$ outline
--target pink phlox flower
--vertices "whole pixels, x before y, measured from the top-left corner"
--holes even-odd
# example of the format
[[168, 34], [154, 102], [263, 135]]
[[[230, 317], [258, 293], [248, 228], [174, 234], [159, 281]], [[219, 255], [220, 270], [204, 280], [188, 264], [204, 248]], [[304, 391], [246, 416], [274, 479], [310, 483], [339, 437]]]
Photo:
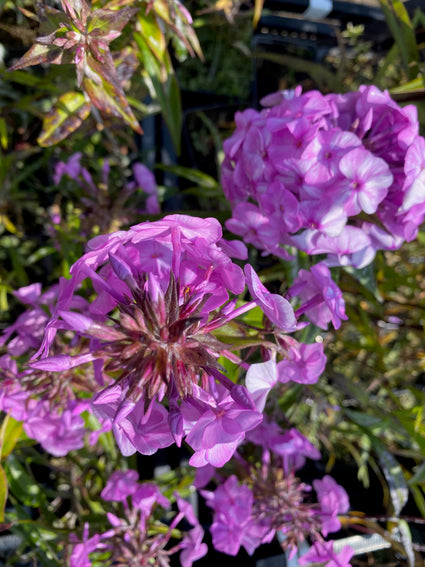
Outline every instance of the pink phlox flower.
[[146, 207], [146, 211], [150, 214], [158, 214], [160, 211], [160, 207], [158, 199], [158, 190], [155, 178], [152, 172], [147, 167], [140, 163], [135, 163], [133, 166], [133, 173], [136, 181], [127, 185], [127, 190], [133, 191], [137, 188], [141, 189], [147, 194]]
[[[364, 214], [377, 216], [370, 221], [378, 228], [383, 226], [387, 233], [401, 238], [392, 242], [397, 248], [402, 241], [415, 238], [419, 224], [423, 221], [425, 210], [414, 210], [408, 220], [401, 214], [423, 204], [425, 193], [421, 170], [420, 142], [416, 109], [412, 106], [401, 108], [391, 99], [387, 91], [381, 92], [375, 87], [362, 86], [356, 93], [322, 95], [317, 91], [296, 94], [288, 100], [282, 92], [272, 95], [265, 101], [272, 107], [263, 110], [251, 121], [245, 121], [241, 132], [237, 129], [224, 147], [225, 154], [222, 179], [223, 190], [232, 204], [233, 214], [225, 226], [262, 251], [284, 258], [283, 250], [288, 246], [295, 246], [310, 254], [326, 253], [329, 265], [345, 264], [363, 267], [372, 261], [379, 244], [378, 240], [359, 247], [360, 238], [356, 238], [349, 251], [340, 252], [342, 235], [348, 227], [361, 229]], [[293, 193], [289, 206], [285, 206], [284, 191]], [[320, 247], [313, 245], [321, 237]], [[395, 214], [390, 212], [391, 207], [398, 209]], [[275, 201], [275, 212], [270, 212]], [[319, 248], [332, 250], [320, 252]]]
[[29, 393], [22, 387], [20, 374], [19, 374], [16, 361], [8, 354], [0, 356], [0, 409], [11, 416], [18, 421], [23, 421], [27, 416], [29, 410], [36, 402], [29, 399]]
[[84, 436], [86, 432], [84, 419], [79, 415], [86, 409], [85, 404], [79, 404], [72, 401], [65, 406], [61, 413], [56, 412], [52, 410], [47, 402], [42, 401], [29, 411], [24, 423], [24, 430], [29, 437], [38, 441], [47, 452], [58, 457], [67, 455], [70, 451], [81, 449], [84, 445]]
[[223, 146], [227, 155], [232, 159], [240, 149], [244, 141], [251, 124], [257, 122], [260, 118], [261, 114], [252, 109], [247, 109], [246, 111], [240, 112], [236, 112], [235, 116], [236, 130], [234, 135], [223, 142]]
[[350, 561], [354, 553], [352, 549], [348, 546], [344, 547], [341, 552], [337, 554], [333, 549], [334, 541], [321, 541], [323, 542], [315, 541], [308, 552], [298, 559], [299, 565], [308, 565], [312, 563], [324, 563], [324, 567], [350, 567]]
[[327, 475], [320, 480], [317, 479], [313, 481], [313, 486], [317, 494], [320, 506], [320, 515], [322, 519], [322, 532], [325, 537], [331, 532], [336, 532], [341, 528], [341, 524], [338, 518], [338, 514], [344, 514], [348, 511], [350, 507], [348, 495], [344, 488], [338, 484], [331, 476]]
[[278, 374], [275, 360], [270, 360], [266, 362], [251, 364], [247, 372], [245, 380], [246, 387], [251, 396], [258, 411], [263, 412], [268, 394], [278, 380]]
[[[302, 227], [302, 221], [300, 213], [299, 201], [293, 193], [285, 188], [284, 184], [280, 180], [276, 180], [267, 185], [267, 191], [259, 197], [260, 207], [264, 215], [270, 218], [272, 226], [277, 226], [282, 225], [280, 230], [279, 239], [275, 244], [285, 243], [286, 233], [291, 232], [296, 232]], [[267, 243], [267, 248], [263, 244], [263, 247], [271, 251], [270, 243]], [[264, 231], [262, 236], [267, 235]]]
[[349, 194], [345, 208], [347, 215], [352, 216], [356, 215], [363, 211], [368, 214], [372, 214], [376, 212], [380, 203], [384, 200], [393, 181], [393, 176], [387, 164], [384, 160], [361, 148], [356, 148], [344, 154], [339, 163], [339, 168], [341, 172], [349, 182]]
[[193, 486], [198, 490], [207, 486], [212, 479], [213, 479], [216, 474], [216, 468], [209, 464], [204, 465], [206, 466], [196, 468], [195, 477], [193, 482]]
[[406, 153], [406, 160], [404, 169], [405, 177], [403, 188], [403, 200], [400, 207], [400, 211], [404, 212], [410, 209], [415, 205], [422, 204], [425, 202], [425, 139], [419, 136], [409, 148]]
[[101, 493], [101, 497], [103, 500], [110, 501], [123, 502], [138, 489], [138, 480], [139, 476], [136, 470], [130, 469], [126, 471], [118, 470], [113, 472]]
[[[28, 306], [27, 310], [20, 315], [18, 317], [14, 323], [5, 329], [0, 337], [0, 346], [7, 343], [7, 351], [14, 356], [20, 356], [29, 351], [37, 349], [42, 342], [44, 329], [49, 319], [49, 312], [52, 308], [52, 305], [57, 298], [58, 286], [53, 286], [42, 294], [41, 284], [38, 283], [20, 288], [12, 293], [24, 304]], [[10, 341], [10, 337], [15, 335]]]
[[114, 435], [122, 453], [126, 456], [133, 454], [137, 451], [149, 455], [154, 453], [160, 448], [167, 447], [173, 443], [173, 438], [170, 431], [167, 418], [168, 414], [165, 407], [156, 402], [150, 404], [149, 410], [145, 413], [143, 399], [137, 404], [126, 401], [126, 391], [116, 384], [103, 390], [92, 398], [92, 410], [97, 417], [112, 420]]
[[76, 152], [70, 156], [67, 162], [60, 161], [55, 165], [55, 169], [53, 177], [53, 181], [57, 186], [59, 184], [63, 176], [66, 175], [72, 179], [77, 180], [81, 174], [82, 167], [80, 161], [82, 156], [82, 152]]
[[274, 438], [271, 444], [271, 449], [283, 458], [284, 468], [287, 475], [290, 471], [298, 470], [303, 467], [307, 458], [314, 460], [320, 459], [320, 451], [303, 435], [295, 428], [291, 428], [281, 436]]
[[182, 567], [191, 567], [194, 562], [208, 554], [208, 548], [207, 544], [202, 542], [204, 535], [204, 531], [198, 523], [190, 530], [185, 533], [179, 547], [181, 550], [179, 558]]
[[83, 537], [83, 541], [79, 543], [71, 542], [74, 543], [70, 558], [70, 567], [91, 567], [92, 564], [89, 555], [98, 549], [104, 547], [101, 543], [101, 534], [96, 534], [89, 538], [89, 524], [86, 522], [84, 526]]
[[287, 332], [293, 332], [296, 328], [296, 319], [293, 309], [288, 301], [280, 295], [270, 293], [261, 282], [258, 276], [250, 265], [246, 264], [244, 270], [249, 291], [256, 302], [262, 309], [267, 317], [279, 328]]
[[306, 344], [298, 343], [289, 347], [287, 354], [287, 358], [277, 363], [277, 368], [279, 381], [283, 383], [290, 381], [306, 384], [315, 384], [326, 366], [326, 356], [323, 351], [323, 344], [319, 343]]
[[253, 204], [244, 202], [236, 205], [233, 212], [233, 218], [227, 220], [225, 224], [227, 229], [236, 234], [243, 237], [244, 242], [251, 244], [258, 248], [270, 250], [279, 242], [279, 228], [271, 225], [270, 220], [266, 215], [262, 214], [259, 208]]
[[214, 492], [204, 491], [200, 492], [205, 499], [208, 506], [213, 509], [214, 513], [213, 523], [210, 530], [212, 535], [214, 548], [218, 551], [234, 556], [238, 553], [243, 537], [245, 528], [247, 527], [250, 521], [253, 502], [253, 494], [249, 487], [245, 485], [240, 485], [236, 476], [232, 475], [222, 484], [218, 486]]
[[219, 247], [228, 257], [244, 260], [248, 259], [248, 252], [247, 248], [245, 244], [239, 240], [234, 240], [230, 241], [223, 238], [217, 243]]
[[147, 482], [139, 485], [136, 490], [132, 492], [132, 504], [133, 508], [140, 509], [145, 517], [150, 516], [154, 507], [158, 505], [165, 509], [170, 507], [170, 500], [164, 496], [156, 484], [152, 482]]
[[321, 234], [331, 237], [338, 237], [345, 228], [347, 219], [347, 213], [341, 201], [341, 196], [339, 199], [330, 199], [328, 195], [323, 195], [320, 199], [314, 200], [303, 200], [300, 204], [299, 208], [303, 226], [317, 230]]
[[299, 85], [292, 89], [284, 89], [274, 93], [267, 95], [260, 100], [260, 104], [264, 107], [271, 107], [275, 106], [279, 104], [285, 100], [291, 100], [302, 95], [302, 87]]
[[196, 451], [190, 460], [190, 464], [195, 467], [204, 466], [209, 463], [215, 467], [221, 467], [231, 458], [240, 442], [244, 439], [246, 431], [252, 429], [262, 421], [263, 417], [261, 413], [254, 409], [250, 409], [240, 406], [222, 386], [218, 391], [218, 396], [215, 407], [205, 407], [196, 421], [192, 423], [191, 429], [186, 438], [186, 442]]
[[304, 313], [314, 324], [323, 329], [327, 329], [328, 323], [331, 322], [336, 330], [341, 326], [341, 320], [346, 320], [345, 309], [345, 304], [341, 291], [332, 279], [329, 269], [324, 263], [319, 263], [311, 267], [310, 271], [301, 269], [294, 281], [293, 285], [288, 292], [288, 296], [292, 297], [297, 296], [301, 299], [302, 303], [301, 307], [295, 312], [298, 317]]
[[337, 128], [333, 128], [329, 130], [320, 130], [305, 149], [300, 159], [307, 162], [309, 167], [305, 175], [305, 182], [313, 186], [327, 184], [334, 181], [340, 175], [339, 162], [344, 155], [351, 150], [361, 145], [361, 140], [354, 134]]

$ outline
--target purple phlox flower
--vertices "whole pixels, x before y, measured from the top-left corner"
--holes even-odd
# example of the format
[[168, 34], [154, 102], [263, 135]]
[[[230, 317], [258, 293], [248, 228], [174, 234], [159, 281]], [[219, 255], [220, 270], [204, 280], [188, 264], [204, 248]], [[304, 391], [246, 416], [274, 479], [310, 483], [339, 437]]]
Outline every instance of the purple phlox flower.
[[239, 203], [234, 209], [234, 217], [226, 221], [226, 228], [235, 234], [242, 236], [245, 242], [253, 245], [258, 248], [262, 249], [266, 248], [269, 251], [274, 250], [279, 241], [280, 235], [280, 228], [270, 223], [270, 219], [265, 215], [261, 213], [257, 207], [251, 203]]
[[53, 177], [53, 181], [57, 186], [59, 184], [63, 176], [66, 175], [72, 179], [77, 180], [81, 174], [82, 167], [80, 161], [82, 156], [82, 152], [76, 152], [70, 156], [67, 162], [60, 161], [55, 165], [55, 169]]
[[83, 537], [83, 541], [79, 543], [74, 542], [75, 536], [72, 539], [73, 534], [71, 534], [71, 543], [74, 543], [71, 553], [69, 567], [91, 567], [92, 563], [89, 556], [102, 545], [100, 539], [101, 537], [98, 533], [89, 538], [89, 524], [86, 522], [84, 526]]
[[[58, 290], [57, 286], [54, 286], [42, 294], [41, 284], [37, 283], [21, 288], [12, 293], [23, 303], [29, 306], [25, 312], [18, 316], [15, 322], [4, 330], [0, 339], [0, 346], [7, 343], [7, 351], [14, 356], [20, 356], [31, 350], [35, 350], [40, 346], [43, 336], [44, 328], [50, 317], [44, 308], [50, 309], [56, 299]], [[12, 335], [16, 335], [10, 340], [9, 340]]]
[[301, 269], [294, 281], [293, 285], [288, 291], [288, 297], [298, 296], [302, 300], [302, 305], [296, 312], [297, 317], [305, 313], [308, 318], [316, 325], [326, 330], [330, 321], [337, 330], [341, 324], [341, 319], [346, 321], [345, 308], [345, 304], [341, 291], [332, 279], [329, 269], [323, 263], [319, 263], [311, 267], [310, 271]]
[[[219, 467], [230, 458], [247, 430], [255, 426], [262, 418], [244, 386], [234, 383], [222, 373], [219, 356], [235, 358], [228, 345], [220, 342], [211, 332], [259, 304], [278, 329], [295, 330], [296, 323], [292, 307], [283, 297], [268, 292], [249, 266], [247, 280], [256, 300], [237, 307], [237, 295], [245, 290], [245, 281], [241, 268], [232, 261], [223, 249], [221, 225], [214, 219], [200, 219], [179, 215], [172, 215], [158, 221], [142, 223], [125, 230], [90, 240], [87, 252], [71, 268], [71, 280], [61, 279], [56, 308], [46, 326], [46, 334], [39, 352], [44, 357], [31, 364], [37, 370], [66, 372], [86, 362], [93, 362], [95, 382], [91, 409], [102, 422], [110, 421], [118, 444], [125, 455], [132, 455], [136, 450], [144, 454], [151, 454], [175, 441], [180, 444], [185, 436], [196, 452], [193, 460], [198, 467], [209, 463]], [[87, 278], [92, 284], [94, 299], [82, 309], [82, 303], [77, 301], [83, 283]], [[62, 338], [72, 346], [66, 353], [53, 354], [55, 346]], [[187, 406], [193, 406], [199, 423], [188, 423]]]
[[317, 343], [307, 344], [299, 343], [289, 347], [287, 354], [287, 358], [277, 363], [278, 380], [283, 383], [290, 381], [306, 384], [315, 384], [326, 366], [326, 356], [323, 351], [323, 343]]
[[181, 550], [179, 558], [182, 567], [191, 567], [194, 562], [203, 557], [208, 553], [208, 548], [207, 544], [202, 542], [204, 535], [204, 531], [199, 524], [184, 534], [182, 541], [179, 546]]
[[139, 475], [135, 470], [129, 469], [131, 470], [124, 471], [118, 470], [113, 472], [109, 478], [106, 485], [101, 493], [101, 498], [106, 501], [110, 501], [123, 502], [138, 489], [138, 482]]
[[260, 104], [264, 107], [272, 107], [279, 104], [284, 100], [291, 100], [301, 95], [302, 91], [302, 86], [297, 86], [293, 89], [286, 89], [278, 91], [278, 92], [267, 95], [260, 100]]
[[208, 506], [213, 509], [214, 513], [213, 523], [210, 530], [211, 532], [213, 545], [216, 550], [234, 556], [238, 553], [243, 540], [244, 532], [250, 521], [253, 502], [253, 494], [249, 487], [245, 485], [240, 485], [236, 476], [232, 475], [213, 492], [203, 490], [201, 493], [204, 497]]
[[70, 451], [80, 449], [84, 446], [84, 436], [86, 432], [85, 423], [80, 414], [87, 408], [84, 404], [78, 404], [70, 401], [61, 413], [52, 412], [52, 410], [47, 402], [41, 402], [29, 411], [24, 423], [24, 430], [29, 437], [39, 442], [45, 450], [55, 456], [66, 456]]
[[345, 208], [347, 215], [352, 216], [359, 214], [363, 210], [366, 214], [371, 214], [375, 213], [379, 205], [387, 195], [388, 187], [393, 183], [393, 177], [387, 164], [383, 159], [373, 156], [373, 154], [362, 148], [355, 148], [344, 155], [339, 162], [339, 167], [340, 171], [349, 182], [349, 195]]
[[207, 464], [202, 467], [199, 467], [196, 469], [195, 478], [193, 482], [193, 486], [198, 490], [208, 485], [211, 480], [212, 480], [216, 473], [216, 468], [209, 464]]
[[92, 402], [92, 409], [97, 417], [105, 419], [109, 418], [112, 422], [112, 429], [118, 445], [123, 455], [128, 456], [138, 451], [143, 454], [150, 455], [156, 452], [159, 448], [163, 448], [172, 444], [174, 440], [169, 428], [167, 410], [159, 403], [152, 401], [145, 413], [143, 398], [135, 404], [126, 398], [126, 390], [122, 390], [119, 385], [112, 385], [93, 397]]
[[235, 240], [229, 241], [223, 238], [218, 242], [218, 245], [223, 252], [229, 257], [244, 260], [248, 259], [248, 252], [247, 248], [245, 244], [239, 240]]
[[300, 215], [303, 220], [303, 225], [309, 228], [315, 229], [319, 234], [331, 237], [338, 237], [344, 229], [347, 219], [347, 213], [341, 202], [336, 199], [329, 199], [328, 195], [323, 195], [321, 199], [315, 200], [304, 200], [300, 205]]
[[271, 322], [275, 324], [280, 329], [290, 332], [296, 330], [296, 319], [292, 307], [286, 299], [279, 295], [270, 293], [261, 282], [258, 276], [249, 264], [244, 268], [247, 284], [250, 292], [255, 301], [262, 309]]
[[[177, 496], [179, 512], [172, 518], [169, 525], [163, 524], [157, 519], [164, 509], [170, 509], [170, 501], [162, 495], [158, 487], [153, 483], [138, 483], [135, 471], [116, 471], [111, 477], [102, 493], [107, 502], [111, 500], [123, 502], [124, 506], [119, 508], [121, 512], [116, 513], [117, 507], [113, 508], [114, 512], [108, 511], [108, 506], [104, 506], [110, 526], [108, 530], [92, 538], [88, 538], [88, 525], [84, 527], [83, 542], [76, 545], [76, 538], [71, 534], [70, 541], [73, 546], [71, 561], [78, 558], [86, 561], [85, 565], [90, 565], [91, 554], [102, 552], [102, 562], [108, 565], [148, 564], [166, 566], [170, 564], [170, 557], [182, 549], [181, 560], [183, 567], [190, 567], [195, 560], [203, 556], [207, 551], [206, 545], [202, 543], [203, 531], [195, 517], [189, 503], [184, 504], [182, 499]], [[194, 527], [190, 530], [183, 529], [182, 540], [171, 548], [169, 545], [171, 537], [175, 537], [173, 532], [185, 516]], [[122, 485], [126, 478], [130, 481], [131, 492]], [[93, 559], [99, 560], [97, 553]]]
[[141, 510], [144, 516], [150, 516], [154, 506], [160, 506], [165, 509], [170, 508], [170, 501], [161, 492], [157, 485], [152, 482], [147, 482], [139, 485], [136, 490], [132, 493], [132, 503], [133, 507]]
[[181, 498], [177, 492], [175, 496], [179, 511], [193, 527], [193, 528], [186, 532], [182, 540], [178, 545], [178, 547], [181, 551], [179, 559], [182, 566], [185, 567], [191, 567], [194, 562], [207, 554], [208, 548], [206, 544], [202, 542], [204, 534], [204, 531], [200, 525], [192, 506], [188, 501]]
[[241, 153], [242, 165], [245, 173], [251, 182], [257, 182], [265, 178], [267, 179], [270, 175], [267, 170], [271, 168], [266, 158], [268, 150], [272, 140], [271, 134], [269, 130], [262, 127], [264, 124], [253, 124], [247, 133], [241, 147]]
[[282, 435], [277, 438], [274, 438], [271, 444], [271, 448], [273, 452], [279, 455], [283, 458], [284, 469], [287, 474], [291, 471], [297, 470], [303, 467], [307, 458], [314, 460], [320, 459], [320, 451], [303, 435], [295, 428], [291, 428]]
[[127, 189], [133, 190], [137, 187], [143, 190], [148, 196], [146, 202], [146, 211], [150, 214], [158, 214], [160, 211], [160, 207], [158, 199], [158, 190], [155, 178], [152, 172], [147, 167], [140, 163], [135, 163], [133, 166], [133, 173], [135, 178], [135, 182], [127, 185]]
[[251, 364], [247, 372], [245, 380], [247, 390], [251, 395], [256, 407], [259, 412], [263, 412], [268, 394], [278, 380], [278, 376], [276, 362], [272, 360], [268, 360], [267, 362]]
[[[336, 178], [340, 175], [339, 164], [340, 160], [344, 156], [351, 150], [361, 145], [361, 140], [354, 134], [337, 128], [333, 128], [329, 130], [320, 130], [305, 149], [300, 159], [307, 162], [309, 167], [306, 172], [305, 179], [306, 183], [313, 187], [328, 187], [332, 189], [330, 182], [334, 182]], [[329, 194], [327, 189], [326, 194]]]
[[317, 563], [324, 564], [324, 567], [350, 567], [350, 561], [354, 552], [349, 546], [345, 546], [340, 553], [336, 553], [333, 549], [334, 541], [315, 541], [308, 552], [298, 559], [299, 565], [308, 565], [312, 563]]
[[425, 203], [425, 139], [419, 136], [409, 148], [406, 153], [406, 160], [404, 170], [406, 176], [403, 187], [403, 200], [400, 207], [401, 212], [407, 211], [416, 205]]
[[327, 475], [320, 480], [317, 479], [313, 481], [313, 486], [317, 494], [320, 506], [320, 516], [322, 520], [322, 532], [325, 537], [331, 532], [336, 532], [341, 528], [341, 524], [338, 518], [338, 514], [344, 514], [348, 511], [350, 507], [348, 495], [344, 488], [338, 484], [331, 476]]
[[260, 116], [258, 112], [252, 109], [249, 109], [243, 112], [236, 112], [235, 117], [235, 121], [237, 128], [237, 132], [230, 138], [224, 141], [223, 144], [226, 154], [232, 159], [238, 152], [245, 139], [246, 134], [251, 124], [256, 122]]
[[29, 400], [29, 393], [22, 386], [16, 362], [10, 355], [6, 354], [0, 357], [0, 409], [11, 416], [18, 421], [22, 421], [27, 418], [28, 410], [37, 402]]
[[[277, 180], [269, 184], [265, 193], [259, 197], [259, 203], [264, 215], [270, 217], [270, 222], [272, 226], [280, 226], [279, 240], [277, 241], [277, 245], [286, 243], [288, 232], [296, 232], [302, 227], [302, 219], [300, 213], [299, 201], [295, 195], [290, 191], [286, 189], [281, 181]], [[268, 248], [270, 252], [274, 252], [274, 248]]]
[[215, 400], [215, 406], [204, 406], [199, 413], [199, 417], [191, 423], [189, 432], [185, 441], [196, 451], [190, 460], [190, 464], [195, 467], [204, 466], [208, 463], [216, 467], [221, 467], [231, 458], [240, 442], [244, 439], [246, 431], [252, 429], [262, 421], [263, 417], [261, 413], [256, 410], [252, 401], [252, 409], [239, 405], [232, 397], [225, 388], [217, 386], [217, 396]]

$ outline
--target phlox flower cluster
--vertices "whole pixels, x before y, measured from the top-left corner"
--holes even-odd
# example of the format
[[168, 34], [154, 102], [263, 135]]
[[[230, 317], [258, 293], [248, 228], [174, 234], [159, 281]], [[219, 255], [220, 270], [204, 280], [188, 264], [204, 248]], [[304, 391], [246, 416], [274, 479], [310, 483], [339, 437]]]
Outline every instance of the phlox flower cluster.
[[[289, 302], [282, 296], [268, 292], [251, 266], [246, 265], [244, 271], [230, 259], [229, 253], [244, 257], [246, 252], [244, 245], [223, 241], [220, 224], [214, 219], [202, 219], [173, 214], [159, 221], [143, 223], [90, 241], [87, 252], [71, 268], [71, 280], [61, 280], [55, 310], [45, 327], [45, 335], [38, 354], [43, 357], [30, 363], [33, 370], [63, 373], [91, 361], [96, 383], [95, 392], [91, 399], [91, 409], [102, 422], [110, 424], [122, 453], [127, 456], [135, 453], [152, 454], [158, 449], [184, 441], [195, 451], [189, 464], [200, 467], [210, 464], [219, 468], [229, 460], [248, 432], [262, 422], [264, 404], [270, 384], [264, 384], [261, 375], [250, 387], [234, 382], [224, 373], [219, 358], [224, 356], [249, 368], [233, 351], [231, 345], [220, 342], [215, 333], [231, 322], [235, 326], [239, 317], [254, 307], [260, 306], [264, 314], [267, 333], [275, 336], [275, 344], [268, 342], [268, 356], [272, 363], [279, 359], [279, 381], [283, 383], [293, 380], [302, 383], [315, 383], [325, 366], [322, 344], [304, 345], [286, 333], [297, 330], [297, 319]], [[94, 294], [81, 310], [78, 305], [80, 289], [85, 279], [90, 279]], [[55, 344], [70, 333], [73, 338], [68, 345], [69, 353], [55, 354]], [[238, 303], [237, 296], [246, 291], [247, 286], [252, 297], [251, 301]], [[315, 301], [324, 302], [321, 294]]]
[[362, 86], [358, 91], [339, 95], [333, 94], [323, 95], [317, 91], [302, 93], [300, 88], [267, 96], [261, 103], [267, 107], [259, 111], [249, 109], [236, 114], [236, 131], [224, 144], [225, 157], [222, 167], [222, 183], [225, 194], [231, 204], [233, 216], [225, 223], [228, 229], [264, 252], [288, 259], [290, 247], [295, 247], [311, 255], [326, 255], [325, 263], [329, 266], [348, 265], [363, 267], [372, 261], [377, 250], [397, 249], [405, 241], [414, 240], [425, 213], [425, 188], [423, 172], [425, 156], [425, 140], [418, 135], [417, 111], [414, 106], [399, 107], [390, 97], [387, 91], [382, 92], [373, 86]]
[[[314, 480], [311, 486], [301, 481], [297, 476], [297, 472], [305, 463], [305, 458], [320, 459], [320, 453], [303, 435], [294, 428], [283, 433], [275, 422], [263, 422], [260, 426], [249, 432], [245, 444], [241, 446], [238, 455], [238, 473], [223, 479], [214, 491], [200, 490], [213, 514], [211, 532], [214, 548], [231, 556], [236, 555], [242, 546], [251, 556], [260, 544], [269, 543], [277, 534], [283, 549], [288, 551], [289, 557], [293, 557], [302, 542], [313, 544], [307, 555], [299, 557], [300, 564], [307, 563], [306, 556], [321, 552], [321, 560], [329, 567], [333, 565], [347, 565], [352, 553], [348, 547], [339, 554], [334, 553], [332, 542], [324, 540], [329, 534], [338, 531], [341, 526], [338, 516], [349, 511], [348, 493], [327, 474], [321, 479]], [[246, 446], [247, 441], [262, 447], [262, 458], [252, 461], [253, 451]], [[196, 484], [202, 489], [206, 479], [200, 473]]]
[[[193, 562], [207, 554], [207, 546], [202, 541], [204, 533], [194, 513], [192, 506], [177, 494], [175, 495], [178, 509], [177, 513], [170, 513], [171, 503], [160, 491], [156, 484], [151, 482], [145, 483], [138, 482], [138, 473], [133, 470], [122, 471], [118, 470], [112, 474], [101, 494], [102, 503], [107, 509], [107, 504], [115, 505], [115, 509], [106, 513], [110, 526], [107, 532], [90, 534], [90, 524], [85, 525], [82, 542], [73, 536], [70, 543], [69, 558], [66, 564], [70, 567], [89, 567], [100, 559], [103, 566], [125, 566], [132, 565], [166, 567], [170, 564], [170, 557], [179, 552], [179, 560], [182, 567], [191, 567]], [[186, 528], [183, 532], [178, 528], [179, 524], [184, 524]], [[181, 540], [175, 543], [177, 529]], [[160, 519], [168, 519], [166, 524]], [[189, 523], [191, 528], [187, 529]]]
[[[28, 437], [37, 441], [48, 452], [56, 456], [65, 456], [69, 451], [82, 448], [87, 431], [82, 414], [90, 409], [89, 397], [95, 385], [94, 379], [91, 373], [73, 371], [71, 366], [59, 376], [46, 371], [25, 367], [21, 369], [17, 362], [23, 356], [29, 357], [40, 344], [42, 340], [44, 329], [49, 319], [49, 313], [57, 298], [58, 286], [54, 286], [42, 294], [41, 284], [31, 284], [15, 292], [15, 296], [29, 308], [0, 336], [0, 346], [5, 347], [5, 353], [0, 358], [0, 409], [19, 421], [23, 421], [23, 426]], [[81, 297], [75, 297], [72, 303], [73, 307], [84, 308], [85, 300]], [[64, 357], [68, 347], [63, 343], [56, 345]], [[85, 362], [83, 357], [77, 362]]]

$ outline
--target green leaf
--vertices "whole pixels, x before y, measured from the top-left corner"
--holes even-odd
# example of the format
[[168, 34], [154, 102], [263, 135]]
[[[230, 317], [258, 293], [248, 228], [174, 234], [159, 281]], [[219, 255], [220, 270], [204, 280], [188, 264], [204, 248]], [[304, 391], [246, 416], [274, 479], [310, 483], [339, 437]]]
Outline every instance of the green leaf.
[[138, 39], [138, 44], [141, 39], [146, 44], [152, 54], [156, 59], [158, 63], [162, 63], [165, 55], [167, 46], [165, 37], [155, 15], [154, 11], [152, 9], [147, 13], [140, 10], [138, 20], [141, 29], [141, 33], [137, 33]]
[[323, 65], [297, 57], [276, 53], [262, 51], [254, 53], [254, 58], [273, 62], [291, 69], [297, 69], [297, 71], [307, 73], [317, 84], [321, 90], [329, 89], [335, 92], [341, 92], [342, 87], [335, 73], [331, 72]]
[[2, 148], [6, 150], [8, 145], [8, 139], [7, 124], [5, 119], [4, 118], [0, 118], [0, 144]]
[[10, 415], [6, 415], [2, 423], [0, 430], [0, 454], [1, 460], [6, 458], [13, 450], [22, 433], [23, 429], [23, 423], [16, 420], [12, 417]]
[[125, 7], [125, 8], [118, 10], [98, 9], [93, 11], [88, 18], [87, 27], [88, 32], [92, 33], [97, 30], [97, 37], [101, 36], [110, 32], [121, 32], [124, 27], [139, 10], [139, 8]]
[[69, 92], [60, 96], [58, 100], [50, 111], [45, 117], [43, 121], [43, 128], [41, 133], [37, 140], [40, 146], [45, 147], [53, 145], [65, 139], [80, 126], [90, 113], [90, 103], [87, 101], [82, 93], [74, 92]]
[[198, 170], [181, 166], [169, 166], [161, 164], [157, 164], [155, 167], [158, 169], [166, 171], [195, 183], [200, 187], [207, 189], [216, 189], [221, 187], [216, 180], [212, 177]]
[[109, 74], [107, 69], [102, 67], [100, 63], [89, 57], [87, 63], [90, 68], [91, 74], [96, 74], [97, 80], [85, 76], [83, 80], [82, 87], [90, 99], [93, 105], [105, 114], [115, 116], [123, 120], [134, 130], [140, 134], [144, 133], [143, 132], [129, 105], [128, 101], [118, 82]]
[[412, 543], [412, 537], [410, 529], [408, 523], [404, 520], [400, 520], [398, 524], [398, 533], [402, 544], [406, 552], [409, 567], [415, 567], [415, 556]]
[[43, 63], [59, 64], [62, 62], [63, 50], [57, 46], [51, 45], [46, 45], [35, 43], [16, 63], [9, 68], [10, 71], [14, 71], [20, 69], [30, 66], [37, 65]]
[[0, 522], [5, 522], [4, 513], [8, 496], [8, 485], [6, 475], [4, 469], [0, 464]]
[[409, 494], [407, 483], [399, 463], [379, 440], [372, 438], [372, 446], [378, 456], [379, 463], [387, 482], [394, 511], [394, 515], [398, 517], [401, 511], [407, 502]]
[[39, 485], [35, 481], [28, 473], [13, 452], [11, 453], [6, 460], [4, 464], [4, 467], [9, 484], [10, 491], [23, 505], [34, 507], [38, 507], [44, 502], [45, 498], [44, 494], [40, 489]]
[[405, 71], [408, 79], [412, 79], [417, 75], [419, 56], [416, 41], [415, 31], [407, 11], [401, 0], [379, 0], [383, 12], [386, 18], [388, 26], [395, 42], [398, 46]]
[[414, 474], [408, 481], [409, 486], [421, 484], [425, 483], [425, 462], [423, 462], [417, 468]]
[[390, 92], [392, 95], [403, 94], [407, 94], [405, 95], [422, 92], [425, 92], [425, 76], [421, 74], [417, 76], [417, 77], [410, 81], [405, 83], [402, 85], [391, 89]]

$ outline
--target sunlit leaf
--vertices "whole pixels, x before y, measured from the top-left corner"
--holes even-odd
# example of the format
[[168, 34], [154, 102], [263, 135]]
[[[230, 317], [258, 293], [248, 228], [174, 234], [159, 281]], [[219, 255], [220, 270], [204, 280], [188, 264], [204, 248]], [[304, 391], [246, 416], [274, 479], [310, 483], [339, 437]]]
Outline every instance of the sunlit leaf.
[[0, 522], [5, 522], [4, 514], [8, 496], [8, 484], [5, 472], [2, 466], [0, 464]]
[[417, 63], [419, 60], [419, 55], [416, 40], [415, 31], [406, 8], [401, 0], [379, 0], [381, 8], [386, 18], [388, 26], [394, 39], [398, 46], [406, 74], [409, 79], [413, 79], [417, 74]]
[[382, 443], [378, 442], [376, 439], [372, 439], [372, 445], [378, 456], [380, 466], [387, 482], [390, 493], [395, 516], [399, 516], [401, 511], [407, 502], [409, 494], [407, 483], [399, 463], [385, 447]]
[[61, 64], [63, 60], [63, 50], [53, 45], [43, 45], [36, 42], [16, 63], [9, 68], [10, 71], [21, 69], [30, 66], [37, 65], [42, 63]]
[[143, 133], [139, 123], [135, 117], [124, 94], [119, 86], [108, 81], [102, 76], [100, 76], [100, 85], [90, 78], [85, 77], [83, 81], [83, 88], [89, 97], [94, 106], [107, 115], [114, 116], [122, 119], [134, 130], [140, 134]]
[[44, 147], [53, 145], [66, 138], [80, 126], [90, 113], [91, 106], [82, 93], [74, 92], [68, 92], [61, 96], [50, 111], [45, 117], [43, 121], [43, 128], [38, 140], [39, 145]]
[[7, 414], [4, 419], [0, 428], [0, 455], [1, 459], [5, 459], [13, 450], [22, 433], [23, 429], [23, 424]]
[[39, 486], [35, 481], [28, 473], [13, 452], [12, 452], [5, 461], [4, 465], [4, 469], [6, 473], [9, 484], [9, 489], [19, 500], [23, 504], [27, 506], [36, 507], [40, 506], [45, 497]]

